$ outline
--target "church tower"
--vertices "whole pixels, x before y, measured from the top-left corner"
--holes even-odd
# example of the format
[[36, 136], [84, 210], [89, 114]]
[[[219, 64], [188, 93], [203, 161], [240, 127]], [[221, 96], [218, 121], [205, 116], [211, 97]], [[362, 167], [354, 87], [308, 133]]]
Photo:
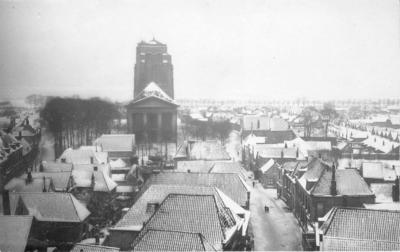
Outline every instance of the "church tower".
[[171, 60], [171, 56], [167, 52], [167, 45], [159, 42], [153, 38], [154, 39], [148, 42], [143, 41], [139, 43], [136, 49], [136, 62], [134, 72], [134, 99], [145, 89], [147, 85], [153, 82], [157, 84], [165, 93], [173, 99], [174, 99], [173, 67]]

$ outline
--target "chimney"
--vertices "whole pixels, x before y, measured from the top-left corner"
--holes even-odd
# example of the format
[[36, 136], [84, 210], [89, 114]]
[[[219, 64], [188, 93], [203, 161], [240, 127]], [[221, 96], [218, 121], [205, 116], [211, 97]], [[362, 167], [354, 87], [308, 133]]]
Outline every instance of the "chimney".
[[300, 157], [299, 156], [299, 151], [297, 147], [296, 154], [296, 158]]
[[22, 133], [20, 130], [18, 133], [18, 140], [20, 140], [21, 142], [22, 138]]
[[336, 181], [335, 176], [336, 168], [334, 163], [332, 166], [332, 176], [331, 185], [330, 192], [332, 196], [338, 195], [337, 194]]
[[155, 211], [156, 211], [160, 208], [160, 204], [159, 203], [155, 203]]
[[318, 154], [320, 160], [322, 156], [322, 153], [320, 152]]
[[90, 157], [90, 164], [93, 164], [93, 157]]
[[189, 173], [192, 171], [189, 169], [186, 171]]
[[284, 147], [287, 148], [287, 143], [285, 143]]
[[95, 185], [95, 180], [94, 173], [92, 173], [91, 182], [91, 187], [94, 187]]
[[282, 149], [281, 151], [281, 159], [285, 158], [284, 157], [284, 153]]
[[65, 158], [61, 158], [61, 163], [66, 163], [66, 159]]
[[29, 125], [29, 117], [27, 117], [25, 121], [27, 126]]
[[399, 182], [399, 178], [397, 175], [395, 182], [395, 183], [392, 187], [392, 196], [393, 202], [399, 202], [399, 188], [400, 190]]
[[94, 171], [98, 171], [98, 166], [96, 165], [93, 167]]
[[3, 214], [6, 215], [11, 215], [10, 203], [9, 192], [8, 190], [3, 190], [2, 194], [3, 208]]
[[46, 187], [46, 183], [45, 176], [43, 176], [43, 191], [44, 193], [47, 192]]

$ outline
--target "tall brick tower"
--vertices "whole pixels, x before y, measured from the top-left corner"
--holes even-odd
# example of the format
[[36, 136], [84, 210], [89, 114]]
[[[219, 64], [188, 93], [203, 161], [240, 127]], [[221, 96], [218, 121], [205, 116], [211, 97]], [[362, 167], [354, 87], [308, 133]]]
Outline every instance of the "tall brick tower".
[[159, 87], [173, 99], [174, 99], [173, 67], [171, 60], [171, 56], [167, 52], [167, 45], [161, 43], [157, 41], [153, 38], [153, 40], [146, 42], [143, 41], [138, 44], [136, 51], [136, 62], [134, 72], [134, 99], [143, 91], [148, 84], [152, 82], [156, 83]]

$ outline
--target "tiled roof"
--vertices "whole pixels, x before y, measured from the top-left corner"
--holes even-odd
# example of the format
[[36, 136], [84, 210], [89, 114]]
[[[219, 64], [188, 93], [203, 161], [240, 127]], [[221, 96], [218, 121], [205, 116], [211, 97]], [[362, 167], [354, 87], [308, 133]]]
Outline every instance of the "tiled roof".
[[66, 159], [66, 163], [79, 164], [91, 164], [91, 157], [93, 157], [93, 163], [99, 164], [98, 163], [100, 162], [98, 160], [91, 150], [78, 150], [66, 149], [61, 156], [57, 160], [57, 162], [61, 162], [61, 159], [65, 158]]
[[135, 226], [139, 226], [143, 224], [143, 222], [148, 220], [155, 211], [147, 211], [148, 204], [162, 203], [166, 197], [170, 194], [202, 195], [212, 195], [218, 198], [218, 202], [221, 198], [226, 206], [231, 209], [231, 211], [238, 214], [242, 214], [245, 210], [235, 203], [228, 200], [224, 194], [213, 187], [200, 186], [186, 185], [151, 185], [146, 191], [115, 226], [115, 228], [125, 228]]
[[44, 173], [45, 172], [69, 172], [73, 170], [73, 164], [71, 163], [59, 163], [47, 162], [43, 162], [42, 164]]
[[187, 232], [201, 233], [217, 250], [222, 248], [222, 242], [231, 237], [227, 237], [227, 234], [233, 235], [232, 230], [236, 230], [238, 224], [239, 225], [229, 209], [225, 208], [222, 202], [217, 202], [217, 199], [213, 196], [205, 195], [188, 195], [170, 194], [160, 206], [159, 210], [155, 212], [153, 216], [149, 220], [134, 241], [132, 245], [136, 245], [146, 233], [149, 229], [157, 230], [161, 230]]
[[121, 249], [114, 247], [110, 247], [95, 245], [82, 244], [78, 243], [69, 251], [72, 252], [117, 252]]
[[138, 193], [135, 198], [135, 203], [151, 185], [186, 185], [209, 186], [216, 187], [241, 206], [245, 206], [247, 199], [247, 192], [251, 190], [246, 183], [242, 180], [238, 174], [222, 173], [181, 173], [176, 172], [172, 173], [167, 173], [153, 174], [146, 182]]
[[10, 181], [6, 185], [3, 189], [8, 190], [11, 192], [43, 192], [43, 188], [45, 188], [47, 192], [49, 192], [51, 180], [51, 178], [45, 178], [45, 182], [43, 179], [43, 175], [41, 178], [34, 178], [33, 177], [32, 182], [27, 183], [25, 178], [14, 178]]
[[344, 250], [355, 250], [359, 251], [368, 250], [382, 250], [386, 251], [391, 250], [400, 250], [400, 211], [377, 210], [361, 208], [353, 208], [335, 207], [325, 216], [327, 219], [320, 229], [324, 233], [323, 245], [323, 249], [331, 251]]
[[178, 161], [177, 164], [177, 168], [173, 171], [180, 172], [188, 172], [189, 169], [190, 171], [191, 172], [202, 172], [206, 173], [210, 172], [211, 168], [214, 164], [214, 162], [212, 162], [201, 160], [192, 160], [188, 161]]
[[18, 197], [21, 197], [24, 203], [29, 211], [29, 215], [34, 216], [38, 221], [61, 222], [81, 222], [85, 220], [90, 214], [90, 213], [74, 196], [68, 193], [10, 193], [10, 201], [11, 213], [14, 213], [18, 202]]
[[[300, 185], [305, 189], [307, 184], [307, 180], [317, 180], [316, 184], [308, 192], [313, 195], [323, 196], [324, 195], [330, 195], [330, 190], [332, 178], [332, 172], [331, 168], [328, 164], [321, 160], [317, 158], [313, 158], [313, 160], [307, 165], [304, 167], [308, 169], [299, 180]], [[373, 193], [364, 180], [356, 171], [352, 169], [346, 170], [335, 170], [335, 174], [337, 193], [339, 195], [358, 196], [362, 195], [367, 196], [367, 195], [371, 196], [375, 195]]]
[[95, 153], [96, 152], [101, 152], [103, 151], [100, 145], [91, 145], [87, 146], [81, 146], [80, 145], [79, 150], [90, 150]]
[[25, 251], [29, 236], [32, 224], [33, 218], [32, 216], [0, 216], [0, 251], [13, 251], [17, 252], [21, 251], [21, 252]]
[[[31, 174], [33, 178], [38, 179], [43, 178], [43, 176], [51, 179], [55, 189], [66, 190], [68, 188], [71, 175], [71, 172], [32, 172]], [[20, 178], [26, 179], [27, 178], [27, 174], [23, 174]]]
[[196, 141], [192, 142], [189, 142], [190, 148], [190, 159], [198, 160], [202, 159], [207, 160], [230, 160], [231, 158], [228, 154], [223, 146], [216, 141]]
[[133, 134], [120, 135], [114, 134], [103, 134], [103, 135], [95, 140], [93, 144], [95, 144], [100, 145], [105, 152], [114, 151], [132, 151], [134, 150], [135, 142], [135, 135]]
[[115, 188], [117, 187], [117, 184], [109, 177], [102, 172], [100, 171], [89, 172], [85, 171], [78, 171], [74, 170], [72, 173], [73, 178], [75, 183], [77, 187], [91, 187], [92, 179], [92, 175], [94, 175], [95, 182], [94, 191], [110, 192]]
[[201, 233], [194, 233], [174, 231], [158, 230], [148, 229], [139, 242], [134, 246], [133, 251], [216, 251], [212, 246], [205, 238]]
[[[336, 170], [337, 191], [338, 195], [359, 196], [363, 195], [365, 196], [370, 195], [368, 196], [373, 196], [374, 194], [362, 177], [358, 173], [358, 172], [352, 169], [346, 170]], [[325, 171], [318, 181], [312, 192], [313, 195], [330, 195], [330, 189], [332, 178], [332, 172], [324, 170]]]

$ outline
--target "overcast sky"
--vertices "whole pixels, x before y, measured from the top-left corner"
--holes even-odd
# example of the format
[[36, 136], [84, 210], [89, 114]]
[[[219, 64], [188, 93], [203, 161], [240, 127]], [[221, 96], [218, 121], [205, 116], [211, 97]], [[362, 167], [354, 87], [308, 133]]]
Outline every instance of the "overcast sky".
[[135, 48], [141, 39], [151, 40], [154, 33], [156, 39], [167, 44], [174, 68], [175, 98], [285, 98], [307, 97], [312, 99], [385, 98], [398, 98], [400, 93], [399, 20], [399, 0], [343, 0], [287, 1], [283, 0], [201, 1], [151, 1], [147, 0], [133, 1], [63, 1], [45, 0], [10, 1], [0, 0], [0, 99], [20, 99], [32, 93], [47, 95], [70, 95], [77, 94], [83, 97], [98, 96], [123, 101], [133, 98], [133, 72], [135, 61]]

